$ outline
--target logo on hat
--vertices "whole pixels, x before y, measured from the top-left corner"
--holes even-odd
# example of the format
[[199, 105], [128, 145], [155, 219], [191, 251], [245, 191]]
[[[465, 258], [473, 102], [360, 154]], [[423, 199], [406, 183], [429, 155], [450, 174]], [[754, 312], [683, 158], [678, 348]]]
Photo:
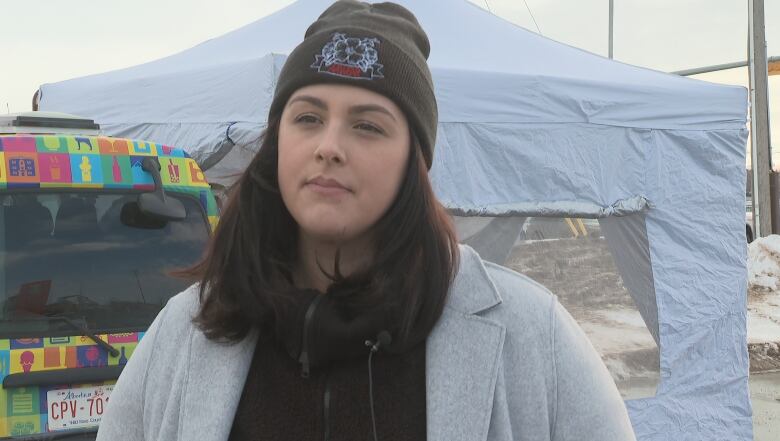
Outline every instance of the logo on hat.
[[320, 72], [348, 78], [363, 79], [378, 79], [385, 78], [382, 71], [383, 65], [378, 63], [378, 47], [381, 41], [376, 38], [364, 38], [350, 37], [342, 33], [335, 33], [330, 41], [323, 48], [320, 55], [315, 55], [315, 63], [310, 66]]

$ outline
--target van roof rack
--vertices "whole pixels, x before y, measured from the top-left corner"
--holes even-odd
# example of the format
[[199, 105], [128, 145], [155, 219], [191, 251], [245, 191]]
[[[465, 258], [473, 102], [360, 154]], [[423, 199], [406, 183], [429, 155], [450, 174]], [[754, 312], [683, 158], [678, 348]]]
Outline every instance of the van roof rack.
[[0, 115], [0, 134], [31, 134], [54, 133], [70, 134], [93, 135], [99, 135], [100, 127], [94, 120], [68, 114], [55, 112], [46, 112], [34, 111], [5, 115]]

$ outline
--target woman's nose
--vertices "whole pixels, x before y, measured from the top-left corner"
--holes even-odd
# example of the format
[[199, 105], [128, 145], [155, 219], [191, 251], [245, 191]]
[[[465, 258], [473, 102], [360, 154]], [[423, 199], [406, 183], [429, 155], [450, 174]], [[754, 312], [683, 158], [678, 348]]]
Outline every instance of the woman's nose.
[[319, 162], [325, 162], [335, 164], [342, 164], [346, 162], [346, 155], [343, 146], [342, 136], [338, 127], [328, 127], [322, 137], [315, 151], [315, 160]]

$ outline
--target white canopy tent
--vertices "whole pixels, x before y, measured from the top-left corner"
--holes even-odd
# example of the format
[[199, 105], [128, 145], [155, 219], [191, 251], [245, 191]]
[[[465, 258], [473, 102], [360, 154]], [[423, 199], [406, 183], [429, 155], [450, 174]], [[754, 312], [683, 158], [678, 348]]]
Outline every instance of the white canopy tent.
[[[431, 63], [439, 107], [439, 126], [432, 177], [439, 198], [457, 214], [488, 216], [558, 216], [598, 218], [623, 280], [659, 347], [661, 380], [655, 397], [626, 402], [639, 440], [752, 439], [746, 340], [746, 261], [744, 216], [747, 91], [743, 88], [711, 84], [626, 65], [552, 41], [511, 24], [463, 0], [399, 0], [414, 12], [431, 39]], [[40, 110], [64, 111], [93, 118], [108, 133], [183, 147], [204, 166], [211, 181], [229, 183], [255, 153], [278, 75], [287, 54], [302, 39], [304, 30], [331, 1], [327, 0], [300, 0], [278, 12], [235, 31], [170, 57], [127, 69], [41, 86]]]

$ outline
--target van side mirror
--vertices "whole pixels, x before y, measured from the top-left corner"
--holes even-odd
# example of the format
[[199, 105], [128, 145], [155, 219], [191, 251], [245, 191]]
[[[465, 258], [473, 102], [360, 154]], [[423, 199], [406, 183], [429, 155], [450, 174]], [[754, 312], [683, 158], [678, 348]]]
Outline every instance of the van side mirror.
[[150, 173], [154, 179], [155, 188], [153, 192], [140, 194], [138, 198], [138, 205], [141, 211], [144, 215], [160, 219], [174, 221], [186, 219], [186, 211], [183, 204], [177, 199], [170, 197], [166, 197], [163, 187], [160, 172], [161, 167], [157, 159], [152, 157], [144, 157], [142, 164], [142, 169]]

